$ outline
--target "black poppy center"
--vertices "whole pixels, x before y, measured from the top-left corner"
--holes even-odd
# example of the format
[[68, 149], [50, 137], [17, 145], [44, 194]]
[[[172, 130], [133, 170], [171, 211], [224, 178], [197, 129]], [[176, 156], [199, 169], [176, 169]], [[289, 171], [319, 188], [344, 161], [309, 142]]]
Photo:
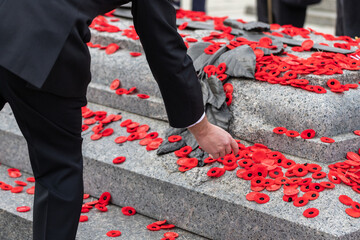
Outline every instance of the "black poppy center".
[[261, 180], [257, 180], [256, 183], [259, 183], [257, 184], [261, 183]]
[[293, 200], [290, 196], [288, 199], [288, 202], [292, 202]]
[[128, 210], [128, 213], [131, 214], [133, 213], [132, 210]]
[[316, 194], [313, 194], [310, 196], [315, 197], [316, 197]]
[[311, 137], [311, 133], [307, 133], [307, 136], [310, 137]]
[[258, 172], [258, 176], [262, 176], [262, 173], [260, 172]]
[[297, 170], [299, 171], [297, 172], [303, 172], [303, 169], [301, 168]]
[[316, 188], [317, 190], [321, 188], [319, 186], [315, 186], [315, 190]]
[[102, 198], [105, 200], [108, 198], [105, 196]]
[[310, 215], [314, 214], [314, 212], [309, 212]]
[[262, 201], [265, 199], [262, 197], [259, 199]]
[[274, 173], [275, 175], [279, 175], [279, 172], [275, 171]]
[[300, 200], [299, 203], [301, 204], [305, 201], [302, 200]]

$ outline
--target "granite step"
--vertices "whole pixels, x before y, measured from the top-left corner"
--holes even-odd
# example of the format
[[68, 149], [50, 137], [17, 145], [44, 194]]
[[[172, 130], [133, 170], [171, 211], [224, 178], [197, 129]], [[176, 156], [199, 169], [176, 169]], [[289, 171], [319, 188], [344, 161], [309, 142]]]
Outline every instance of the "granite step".
[[[179, 172], [176, 162], [177, 158], [172, 154], [157, 156], [155, 152], [148, 152], [136, 142], [127, 142], [121, 145], [114, 144], [114, 139], [118, 136], [127, 136], [126, 130], [120, 127], [118, 122], [108, 126], [113, 128], [116, 134], [96, 141], [90, 141], [90, 131], [84, 132], [84, 145], [83, 150], [85, 191], [95, 197], [99, 197], [105, 190], [112, 194], [112, 203], [119, 206], [132, 206], [141, 214], [156, 219], [164, 218], [179, 227], [186, 230], [211, 239], [231, 240], [242, 239], [354, 239], [360, 238], [360, 226], [357, 219], [353, 219], [345, 214], [344, 207], [338, 200], [339, 194], [345, 194], [351, 197], [356, 201], [360, 201], [359, 196], [350, 187], [339, 185], [333, 190], [323, 192], [318, 200], [310, 203], [307, 207], [315, 207], [319, 209], [321, 214], [314, 219], [307, 219], [302, 216], [303, 209], [298, 209], [282, 200], [282, 195], [281, 191], [270, 193], [271, 200], [267, 204], [258, 205], [245, 199], [245, 195], [251, 191], [249, 182], [237, 178], [235, 172], [227, 172], [219, 179], [210, 179], [206, 174], [209, 169], [217, 164], [200, 168], [195, 168], [185, 173]], [[25, 143], [10, 112], [0, 113], [0, 158], [4, 164], [30, 172], [30, 168]], [[151, 126], [151, 131], [157, 131], [162, 138], [168, 125], [164, 122], [129, 113], [122, 112], [123, 119], [128, 119]], [[116, 113], [120, 111], [93, 104], [88, 105], [93, 110], [103, 110], [109, 113]], [[111, 162], [117, 156], [124, 156], [128, 159], [122, 164], [115, 165]], [[312, 162], [308, 160], [285, 155], [299, 163]], [[327, 171], [326, 164], [320, 163], [324, 170]]]
[[[360, 142], [360, 138], [352, 132], [360, 128], [360, 122], [356, 120], [360, 118], [360, 113], [357, 109], [357, 100], [360, 96], [360, 90], [351, 90], [342, 95], [330, 92], [326, 94], [317, 94], [294, 88], [270, 84], [252, 80], [240, 79], [232, 79], [228, 81], [234, 85], [233, 101], [229, 108], [234, 117], [230, 124], [230, 132], [238, 138], [253, 142], [261, 142], [271, 147], [290, 154], [318, 161], [329, 162], [340, 160], [347, 151], [355, 151]], [[116, 95], [114, 90], [110, 90], [109, 83], [105, 84], [97, 82], [92, 82], [89, 87], [87, 96], [89, 101], [112, 108], [130, 112], [154, 119], [168, 121], [163, 101], [160, 97], [150, 95], [149, 99], [141, 99], [135, 95]], [[273, 129], [280, 126], [300, 132], [306, 129], [314, 129], [317, 133], [317, 138], [309, 140], [305, 140], [299, 137], [295, 138], [290, 138], [284, 135], [274, 135]], [[126, 87], [137, 86], [140, 93], [148, 94], [150, 90], [142, 90], [148, 87], [145, 83], [132, 81], [137, 83]], [[330, 144], [321, 142], [320, 137], [331, 137], [337, 142]], [[154, 85], [150, 84], [154, 89], [158, 87], [154, 80]]]
[[[82, 214], [89, 217], [87, 222], [80, 222], [76, 239], [79, 240], [99, 240], [108, 239], [106, 232], [113, 230], [117, 230], [121, 232], [121, 239], [137, 240], [141, 239], [154, 240], [159, 240], [164, 238], [164, 232], [172, 231], [179, 234], [178, 240], [183, 239], [205, 240], [206, 239], [195, 234], [176, 228], [169, 230], [163, 230], [154, 232], [147, 230], [146, 226], [158, 220], [144, 216], [138, 213], [132, 216], [125, 216], [121, 211], [121, 207], [110, 204], [107, 212], [101, 212], [95, 209], [90, 210], [90, 212]], [[29, 184], [24, 188], [23, 192], [16, 194], [9, 191], [0, 190], [0, 227], [1, 225], [0, 236], [0, 240], [28, 240], [32, 239], [32, 219], [33, 195], [30, 195], [25, 192], [29, 187], [34, 186], [34, 183], [27, 182], [25, 179], [32, 176], [22, 171], [22, 177], [16, 178], [10, 178], [7, 173], [8, 166], [0, 165], [0, 180], [15, 187], [15, 180], [25, 181]], [[16, 208], [21, 206], [28, 206], [32, 209], [27, 212], [17, 212]], [[83, 202], [89, 202], [97, 199], [90, 197]]]

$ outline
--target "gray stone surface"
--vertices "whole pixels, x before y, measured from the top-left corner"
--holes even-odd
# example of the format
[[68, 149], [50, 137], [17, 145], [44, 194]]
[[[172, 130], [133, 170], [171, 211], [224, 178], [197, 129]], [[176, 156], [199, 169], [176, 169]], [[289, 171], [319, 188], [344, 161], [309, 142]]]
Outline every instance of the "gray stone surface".
[[[318, 94], [305, 91], [300, 89], [290, 88], [285, 89], [280, 86], [259, 82], [252, 80], [237, 80], [230, 80], [236, 90], [233, 95], [233, 102], [230, 108], [234, 117], [230, 127], [233, 134], [239, 138], [254, 142], [264, 143], [278, 150], [319, 161], [328, 162], [340, 160], [346, 151], [356, 151], [360, 144], [360, 137], [352, 133], [355, 130], [360, 129], [360, 112], [358, 111], [359, 105], [358, 101], [360, 94], [359, 90], [351, 90], [343, 94], [337, 94], [330, 92], [326, 94]], [[295, 138], [290, 138], [284, 135], [280, 136], [273, 133], [272, 130], [276, 127], [284, 127], [290, 130], [294, 130], [300, 133], [306, 129], [314, 129], [317, 133], [317, 138], [310, 140], [304, 140], [299, 137]], [[319, 137], [327, 137], [334, 138], [336, 143], [330, 144], [322, 143]]]
[[88, 101], [96, 103], [101, 103], [106, 106], [127, 111], [151, 118], [167, 121], [167, 117], [164, 105], [162, 98], [160, 98], [153, 96], [147, 99], [142, 99], [138, 98], [136, 94], [128, 95], [124, 95], [120, 96], [114, 93], [109, 87], [102, 84], [94, 83], [90, 83], [87, 94]]
[[[121, 207], [114, 205], [108, 205], [108, 212], [101, 212], [94, 208], [88, 213], [81, 214], [88, 216], [89, 221], [80, 223], [76, 240], [98, 240], [109, 239], [105, 234], [111, 230], [118, 230], [122, 233], [119, 239], [140, 240], [138, 239], [158, 240], [164, 237], [163, 234], [168, 231], [173, 231], [179, 234], [178, 239], [206, 240], [207, 239], [178, 228], [167, 230], [162, 230], [154, 232], [147, 230], [146, 226], [158, 220], [146, 217], [140, 214], [136, 214], [132, 216], [126, 216], [122, 214]], [[0, 190], [0, 240], [28, 240], [32, 239], [32, 217], [33, 211], [22, 213], [17, 212], [16, 208], [20, 206], [26, 206], [33, 207], [33, 195], [26, 194], [25, 189], [34, 185], [33, 183], [28, 183], [23, 192], [16, 194], [6, 191]], [[26, 182], [26, 178], [31, 175], [24, 173], [22, 177], [16, 179], [8, 177], [7, 172], [8, 166], [0, 165], [0, 180], [14, 186], [14, 180], [20, 180]], [[83, 201], [90, 202], [96, 199], [90, 198]], [[163, 218], [158, 219], [163, 221]]]
[[[299, 89], [295, 89], [289, 86], [273, 85], [259, 81], [240, 79], [232, 79], [231, 81], [234, 85], [234, 95], [231, 109], [234, 117], [231, 131], [238, 138], [254, 142], [261, 142], [285, 152], [317, 161], [329, 162], [341, 159], [343, 154], [347, 151], [353, 151], [360, 141], [358, 137], [351, 133], [355, 130], [360, 129], [358, 105], [359, 91], [351, 89], [347, 92], [340, 94], [333, 93], [328, 90], [328, 94], [316, 94]], [[167, 120], [159, 89], [150, 71], [144, 55], [136, 58], [130, 56], [131, 47], [124, 44], [124, 48], [111, 55], [107, 55], [104, 51], [91, 48], [93, 81], [89, 88], [88, 97], [90, 101], [153, 118], [163, 120]], [[314, 75], [307, 75], [306, 77], [312, 85], [326, 86], [327, 79], [337, 78], [342, 84], [357, 83], [360, 77], [360, 71], [344, 71], [344, 74], [318, 76]], [[318, 132], [317, 139], [305, 141], [299, 138], [293, 140], [283, 136], [276, 136], [272, 133], [272, 129], [278, 126], [283, 126], [300, 132], [308, 128], [312, 128]], [[138, 99], [133, 96], [116, 96], [114, 91], [110, 91], [108, 87], [114, 78], [120, 78], [123, 88], [137, 87], [139, 92], [150, 95], [150, 99], [144, 100]], [[121, 33], [115, 33], [93, 32], [93, 43], [98, 43], [102, 41], [109, 43], [115, 39], [119, 42], [125, 41]], [[198, 39], [209, 34], [212, 31], [202, 30], [192, 31], [186, 30], [181, 32]], [[321, 36], [311, 35], [315, 42], [322, 43], [334, 44], [334, 41], [327, 41]], [[289, 46], [286, 51], [304, 58], [309, 57], [312, 52], [292, 52]], [[330, 137], [336, 140], [335, 144], [325, 144], [318, 139], [323, 136]], [[122, 20], [116, 24], [122, 29], [131, 24], [130, 20]], [[300, 40], [300, 36], [294, 38]]]
[[[319, 199], [310, 203], [306, 207], [317, 207], [320, 211], [320, 215], [314, 219], [307, 219], [302, 216], [303, 208], [296, 208], [291, 204], [281, 201], [282, 191], [269, 193], [271, 199], [269, 203], [261, 205], [246, 201], [245, 196], [250, 191], [248, 182], [237, 178], [234, 172], [228, 172], [219, 179], [210, 179], [205, 175], [210, 166], [194, 169], [185, 173], [181, 173], [177, 170], [176, 157], [172, 154], [158, 157], [155, 152], [148, 152], [135, 141], [118, 145], [113, 142], [116, 137], [122, 135], [128, 135], [124, 128], [119, 127], [119, 123], [114, 123], [109, 126], [115, 129], [114, 135], [97, 141], [90, 141], [90, 131], [84, 133], [84, 147], [85, 187], [86, 191], [97, 198], [104, 191], [112, 192], [113, 203], [120, 206], [131, 205], [141, 214], [158, 219], [165, 218], [182, 228], [213, 239], [300, 239], [356, 239], [360, 237], [360, 229], [359, 220], [351, 218], [346, 215], [344, 206], [337, 199], [340, 194], [347, 194], [355, 200], [360, 201], [359, 195], [346, 186], [336, 186], [336, 189], [322, 192]], [[168, 124], [141, 116], [123, 112], [123, 119], [131, 119], [140, 123], [150, 124], [151, 131], [158, 131], [162, 137]], [[2, 149], [4, 144], [9, 148], [18, 149], [23, 142], [16, 143], [10, 140], [19, 133], [11, 128], [2, 139], [0, 143]], [[14, 121], [7, 115], [1, 114], [0, 128], [1, 132], [8, 126], [4, 125], [4, 121]], [[118, 156], [126, 156], [127, 160], [123, 164], [117, 165], [112, 164], [112, 159]], [[90, 104], [89, 107], [94, 110], [104, 110], [115, 114], [117, 110]], [[0, 156], [4, 163], [11, 165], [11, 155]], [[309, 161], [287, 155], [287, 157], [301, 163]], [[25, 153], [17, 151], [26, 161]], [[326, 172], [326, 164], [320, 164]]]

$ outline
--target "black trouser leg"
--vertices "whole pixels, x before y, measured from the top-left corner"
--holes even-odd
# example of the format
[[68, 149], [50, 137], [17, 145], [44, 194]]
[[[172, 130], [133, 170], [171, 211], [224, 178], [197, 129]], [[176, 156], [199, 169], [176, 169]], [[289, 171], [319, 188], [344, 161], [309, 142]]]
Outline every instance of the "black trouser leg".
[[192, 10], [194, 11], [198, 11], [205, 12], [205, 0], [192, 0]]
[[291, 24], [292, 25], [300, 28], [304, 26], [306, 15], [306, 13], [307, 7], [293, 6], [285, 3], [280, 0], [274, 0], [272, 1], [273, 7], [273, 13], [275, 17], [275, 18], [274, 22], [283, 25]]
[[0, 112], [4, 106], [6, 102], [5, 99], [2, 98], [0, 94]]
[[360, 4], [359, 0], [337, 0], [337, 12], [336, 31], [336, 35], [340, 36], [343, 35], [353, 37], [360, 36], [360, 16], [359, 12], [360, 8]]
[[81, 108], [86, 102], [85, 97], [71, 98], [62, 97], [30, 87], [27, 83], [0, 66], [0, 96], [10, 104], [17, 122], [28, 144], [30, 159], [36, 182], [33, 215], [34, 219], [33, 226], [33, 234], [34, 240], [70, 240], [75, 239], [83, 197], [82, 165]]
[[268, 9], [267, 0], [257, 0], [257, 13], [258, 21], [268, 23]]

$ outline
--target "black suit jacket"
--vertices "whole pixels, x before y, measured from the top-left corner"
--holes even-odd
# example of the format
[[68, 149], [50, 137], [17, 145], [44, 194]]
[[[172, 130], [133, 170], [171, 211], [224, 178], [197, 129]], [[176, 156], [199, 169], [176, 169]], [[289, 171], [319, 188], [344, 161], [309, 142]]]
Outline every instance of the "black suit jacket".
[[[90, 39], [90, 33], [88, 27], [94, 17], [111, 10], [120, 5], [129, 2], [128, 0], [0, 0], [0, 65], [27, 81], [33, 86], [64, 96], [71, 97], [85, 94], [87, 85], [90, 80], [90, 56], [86, 44]], [[165, 104], [171, 127], [185, 127], [197, 121], [204, 112], [201, 90], [191, 59], [186, 53], [186, 48], [181, 37], [177, 32], [175, 15], [175, 11], [168, 0], [132, 0], [132, 9], [135, 28], [139, 36], [152, 72], [159, 85]]]

